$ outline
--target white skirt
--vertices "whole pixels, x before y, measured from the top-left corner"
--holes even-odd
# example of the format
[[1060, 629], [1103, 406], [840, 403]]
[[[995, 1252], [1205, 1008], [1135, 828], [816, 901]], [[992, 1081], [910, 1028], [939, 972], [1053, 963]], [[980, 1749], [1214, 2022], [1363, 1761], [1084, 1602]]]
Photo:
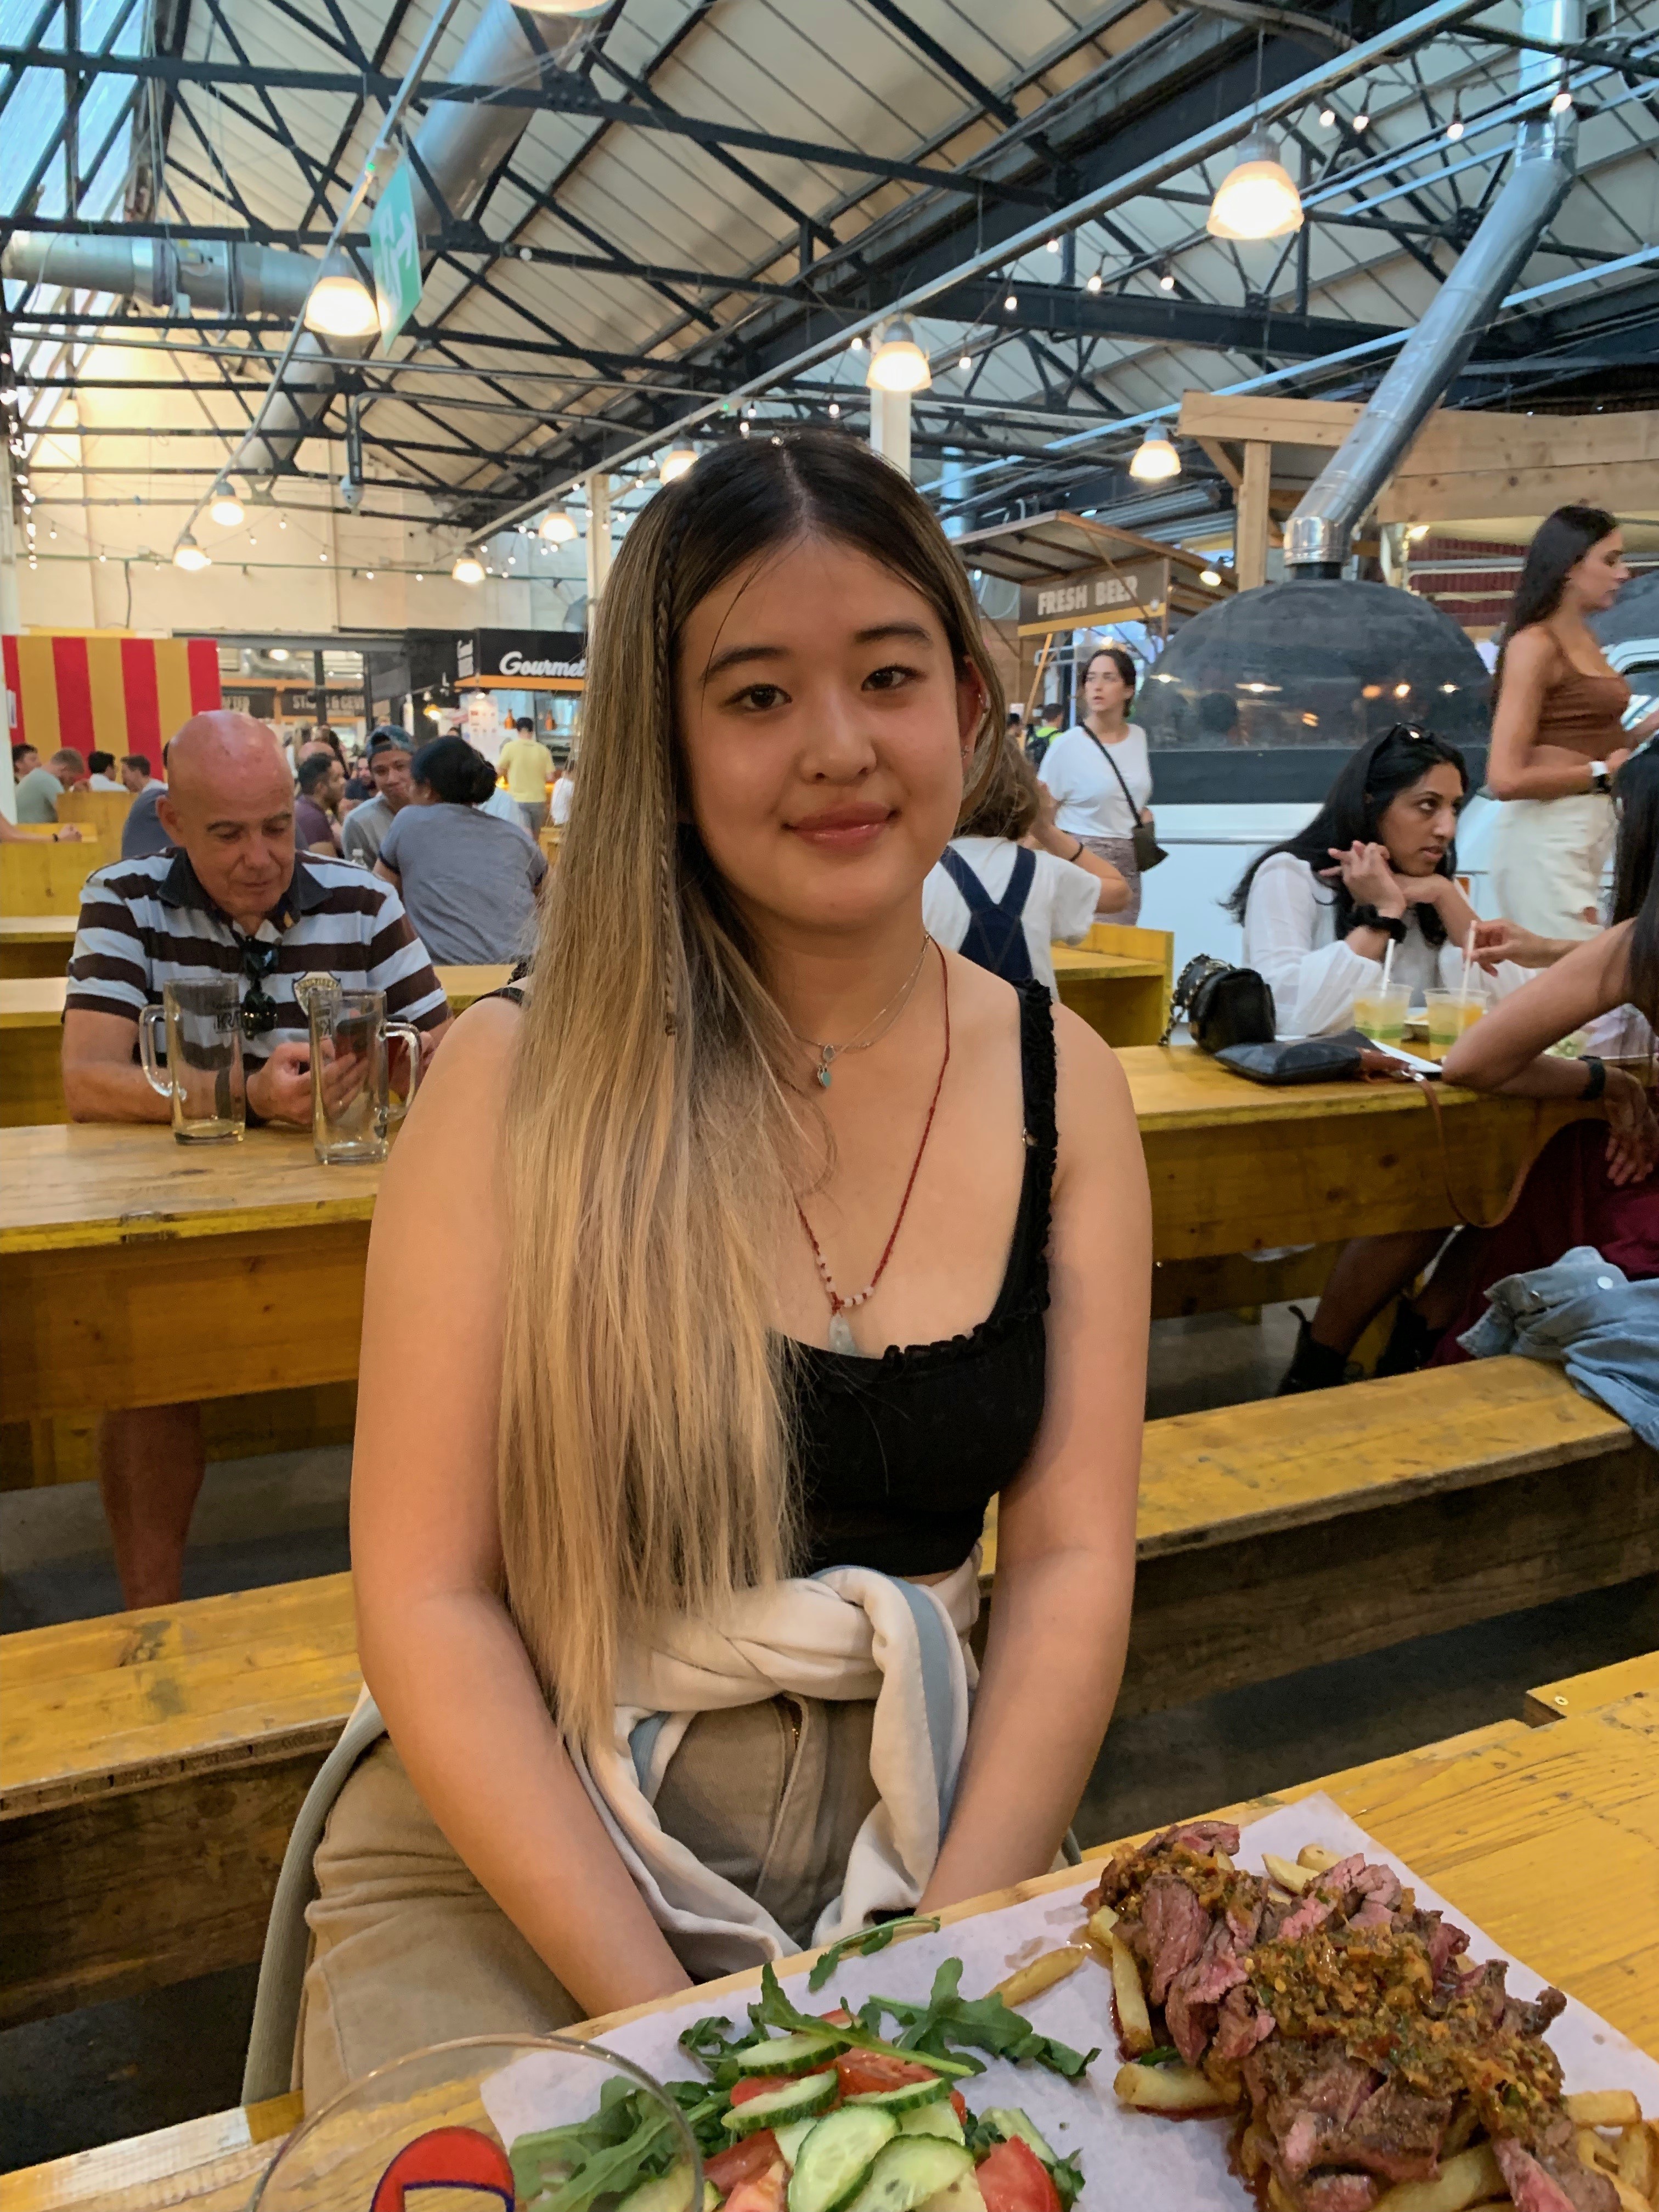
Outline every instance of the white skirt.
[[1497, 915], [1545, 937], [1583, 939], [1595, 935], [1601, 926], [1601, 878], [1617, 833], [1612, 799], [1593, 792], [1541, 800], [1510, 800], [1501, 803], [1491, 843], [1491, 879]]

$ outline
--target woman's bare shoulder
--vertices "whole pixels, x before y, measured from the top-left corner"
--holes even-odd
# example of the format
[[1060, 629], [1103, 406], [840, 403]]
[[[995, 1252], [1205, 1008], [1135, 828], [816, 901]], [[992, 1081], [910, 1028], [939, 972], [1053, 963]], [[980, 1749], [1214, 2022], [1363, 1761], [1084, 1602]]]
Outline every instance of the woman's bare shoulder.
[[493, 997], [475, 1002], [447, 1029], [422, 1079], [409, 1115], [406, 1130], [397, 1148], [424, 1151], [428, 1145], [459, 1134], [471, 1146], [498, 1130], [522, 1018], [520, 1010], [508, 1000]]
[[1141, 1172], [1139, 1133], [1127, 1077], [1115, 1052], [1091, 1027], [1070, 1008], [1056, 1004], [1054, 1013], [1057, 1065], [1056, 1115], [1059, 1139], [1058, 1169], [1062, 1173], [1078, 1163], [1097, 1164], [1109, 1158], [1122, 1158], [1126, 1137], [1131, 1140], [1135, 1172]]

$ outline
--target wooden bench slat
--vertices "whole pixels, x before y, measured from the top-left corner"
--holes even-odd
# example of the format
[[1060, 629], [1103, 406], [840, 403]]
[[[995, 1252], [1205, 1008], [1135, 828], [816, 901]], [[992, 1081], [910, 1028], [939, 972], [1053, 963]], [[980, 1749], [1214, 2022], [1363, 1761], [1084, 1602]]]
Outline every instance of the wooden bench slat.
[[1617, 1706], [1628, 1722], [1634, 1723], [1643, 1707], [1647, 1725], [1659, 1731], [1659, 1650], [1637, 1656], [1626, 1661], [1534, 1687], [1527, 1694], [1523, 1716], [1534, 1726]]
[[7, 1688], [127, 1668], [166, 1656], [185, 1657], [244, 1647], [250, 1634], [304, 1632], [336, 1620], [342, 1600], [349, 1602], [350, 1575], [343, 1572], [282, 1584], [14, 1632], [1, 1639]]

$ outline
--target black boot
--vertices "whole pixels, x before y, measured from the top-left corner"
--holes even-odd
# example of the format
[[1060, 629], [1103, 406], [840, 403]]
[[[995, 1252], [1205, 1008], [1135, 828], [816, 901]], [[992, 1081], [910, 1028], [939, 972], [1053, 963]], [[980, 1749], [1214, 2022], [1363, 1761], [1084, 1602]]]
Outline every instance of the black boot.
[[1374, 1372], [1377, 1378], [1414, 1372], [1425, 1365], [1438, 1340], [1439, 1333], [1430, 1325], [1407, 1298], [1399, 1299], [1389, 1341], [1377, 1360]]
[[1338, 1386], [1346, 1381], [1347, 1355], [1316, 1342], [1312, 1337], [1309, 1318], [1298, 1309], [1292, 1308], [1299, 1322], [1298, 1337], [1293, 1358], [1279, 1384], [1276, 1395], [1294, 1395]]

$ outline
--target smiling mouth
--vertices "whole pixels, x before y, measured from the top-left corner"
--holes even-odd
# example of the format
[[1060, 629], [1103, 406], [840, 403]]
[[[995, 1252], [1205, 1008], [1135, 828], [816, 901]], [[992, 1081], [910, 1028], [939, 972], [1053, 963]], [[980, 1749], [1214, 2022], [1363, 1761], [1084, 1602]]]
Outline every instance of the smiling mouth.
[[792, 833], [822, 849], [860, 849], [874, 842], [895, 817], [892, 810], [860, 808], [820, 814], [787, 825]]

